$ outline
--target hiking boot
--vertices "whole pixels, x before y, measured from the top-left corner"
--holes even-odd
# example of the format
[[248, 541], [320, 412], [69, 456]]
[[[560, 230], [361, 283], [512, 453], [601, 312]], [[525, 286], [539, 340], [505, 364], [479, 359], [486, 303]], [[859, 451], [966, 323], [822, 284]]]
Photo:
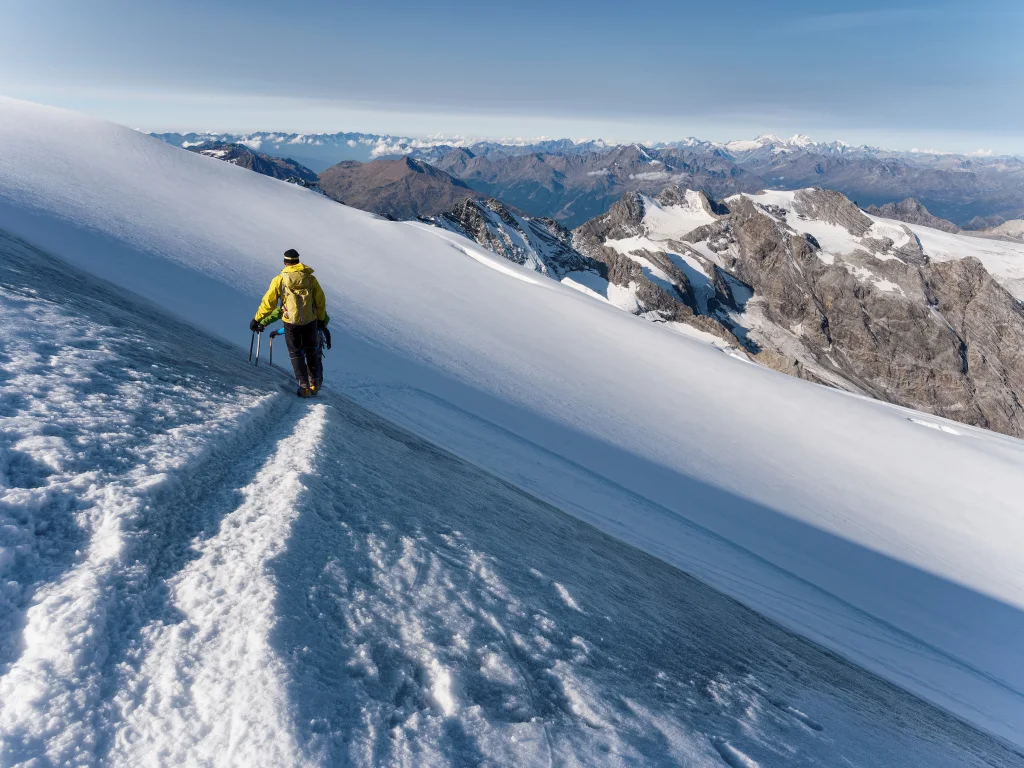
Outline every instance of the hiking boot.
[[317, 396], [320, 388], [318, 384], [312, 383], [309, 388], [310, 392], [310, 396]]
[[306, 387], [299, 387], [297, 391], [297, 396], [304, 398], [308, 398], [313, 396], [313, 393], [310, 388]]

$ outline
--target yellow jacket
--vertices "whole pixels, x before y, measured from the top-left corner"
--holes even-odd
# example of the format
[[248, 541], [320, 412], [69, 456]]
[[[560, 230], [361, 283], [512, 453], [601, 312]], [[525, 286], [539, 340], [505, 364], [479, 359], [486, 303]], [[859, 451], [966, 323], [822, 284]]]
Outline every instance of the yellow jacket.
[[315, 311], [315, 318], [322, 321], [326, 319], [326, 299], [323, 291], [316, 278], [312, 277], [313, 269], [301, 263], [285, 266], [281, 274], [274, 277], [267, 292], [264, 296], [255, 316], [256, 321], [261, 322], [277, 308], [282, 298], [282, 275], [291, 272], [304, 272], [308, 274], [313, 284], [313, 296]]

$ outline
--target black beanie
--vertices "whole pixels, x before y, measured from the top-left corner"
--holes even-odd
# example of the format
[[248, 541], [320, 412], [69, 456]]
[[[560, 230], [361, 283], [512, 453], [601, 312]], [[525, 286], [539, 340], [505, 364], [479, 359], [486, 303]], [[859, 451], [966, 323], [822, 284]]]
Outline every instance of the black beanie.
[[284, 252], [284, 262], [287, 264], [295, 264], [299, 263], [300, 259], [300, 255], [295, 249], [290, 249]]

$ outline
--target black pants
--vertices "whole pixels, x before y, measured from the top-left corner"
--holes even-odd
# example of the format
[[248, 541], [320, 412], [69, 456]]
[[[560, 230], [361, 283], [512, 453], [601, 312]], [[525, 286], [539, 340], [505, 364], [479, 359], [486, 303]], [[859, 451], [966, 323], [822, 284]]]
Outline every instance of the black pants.
[[315, 321], [302, 325], [292, 325], [284, 322], [284, 334], [295, 376], [300, 387], [307, 387], [314, 383], [319, 387], [322, 382], [321, 362], [318, 347], [318, 340], [317, 323]]

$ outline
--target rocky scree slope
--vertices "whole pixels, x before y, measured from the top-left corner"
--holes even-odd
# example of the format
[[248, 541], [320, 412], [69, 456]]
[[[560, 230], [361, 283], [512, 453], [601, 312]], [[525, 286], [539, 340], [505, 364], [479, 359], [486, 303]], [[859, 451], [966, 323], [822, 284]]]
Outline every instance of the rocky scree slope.
[[367, 163], [347, 161], [334, 165], [320, 174], [320, 184], [325, 195], [337, 201], [356, 208], [400, 220], [439, 214], [449, 210], [466, 198], [482, 198], [481, 194], [442, 170], [410, 157], [393, 160], [377, 160]]
[[253, 150], [241, 144], [225, 143], [205, 143], [200, 145], [187, 147], [189, 151], [221, 160], [253, 171], [268, 176], [306, 187], [314, 188], [318, 186], [319, 179], [316, 173], [292, 159], [277, 157]]

